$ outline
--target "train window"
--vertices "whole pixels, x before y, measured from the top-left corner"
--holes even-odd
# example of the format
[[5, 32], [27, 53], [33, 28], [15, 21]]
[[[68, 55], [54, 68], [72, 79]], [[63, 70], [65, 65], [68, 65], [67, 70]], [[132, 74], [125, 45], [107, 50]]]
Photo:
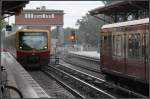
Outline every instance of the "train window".
[[122, 54], [122, 36], [120, 35], [114, 35], [113, 38], [113, 55], [116, 56], [121, 56]]
[[141, 46], [140, 41], [141, 43], [140, 38], [140, 34], [139, 33], [137, 34], [130, 34], [128, 40], [128, 56], [132, 58], [139, 58], [141, 53]]
[[49, 15], [47, 14], [45, 14], [45, 18], [49, 18]]
[[27, 13], [25, 13], [25, 19], [27, 19]]
[[45, 14], [43, 14], [43, 18], [45, 18]]
[[34, 18], [36, 19], [36, 14], [34, 14], [33, 17]]
[[30, 19], [30, 13], [28, 13], [27, 16], [28, 19]]
[[52, 17], [50, 13], [48, 16], [50, 16], [47, 18], [51, 18]]
[[102, 36], [101, 41], [101, 51], [104, 53], [101, 53], [106, 55], [105, 51], [106, 52], [107, 51], [107, 47], [108, 45], [107, 44], [108, 40], [108, 36], [107, 35], [103, 36], [102, 34], [101, 38]]
[[53, 13], [52, 15], [52, 19], [54, 19], [55, 18]]
[[32, 19], [33, 18], [33, 14], [32, 12], [30, 18]]
[[106, 42], [107, 42], [107, 36], [103, 36], [103, 41]]
[[19, 36], [20, 42], [19, 46], [20, 46], [21, 49], [26, 50], [30, 50], [34, 49], [41, 50], [47, 48], [48, 44], [47, 46], [48, 39], [47, 41], [47, 33], [43, 32], [21, 32]]

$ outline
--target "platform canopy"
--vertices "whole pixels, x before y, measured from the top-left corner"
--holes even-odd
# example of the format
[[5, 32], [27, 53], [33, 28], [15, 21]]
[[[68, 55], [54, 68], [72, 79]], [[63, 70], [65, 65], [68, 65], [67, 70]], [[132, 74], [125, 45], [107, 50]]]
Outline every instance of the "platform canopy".
[[92, 15], [102, 14], [109, 15], [115, 12], [127, 12], [131, 10], [142, 10], [149, 9], [149, 0], [143, 0], [145, 1], [140, 0], [142, 1], [116, 1], [112, 3], [105, 6], [96, 8], [88, 12]]
[[13, 1], [7, 0], [9, 1], [2, 1], [2, 15], [6, 14], [15, 15], [20, 13], [22, 9], [23, 11], [23, 7], [25, 7], [25, 5], [30, 1], [28, 0], [21, 0]]

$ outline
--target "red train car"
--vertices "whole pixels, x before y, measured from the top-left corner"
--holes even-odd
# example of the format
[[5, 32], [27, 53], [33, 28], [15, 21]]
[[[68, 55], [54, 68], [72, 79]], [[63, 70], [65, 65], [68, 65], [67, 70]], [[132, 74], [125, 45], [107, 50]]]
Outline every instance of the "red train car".
[[[148, 45], [149, 25], [149, 18], [145, 18], [145, 19], [134, 20], [130, 21], [122, 22], [117, 23], [109, 24], [102, 26], [101, 31], [101, 45], [100, 49], [101, 53], [100, 60], [101, 58], [101, 69], [104, 74], [106, 74], [108, 79], [113, 81], [122, 83], [127, 85], [132, 86], [132, 88], [136, 90], [143, 91], [143, 95], [144, 94], [148, 95], [149, 77], [148, 57]], [[146, 90], [146, 92], [144, 91], [142, 90]]]
[[50, 32], [47, 30], [31, 29], [23, 29], [25, 30], [21, 30], [17, 31], [16, 36], [16, 57], [19, 62], [26, 68], [31, 67], [40, 67], [44, 65], [47, 65], [49, 61], [50, 53]]

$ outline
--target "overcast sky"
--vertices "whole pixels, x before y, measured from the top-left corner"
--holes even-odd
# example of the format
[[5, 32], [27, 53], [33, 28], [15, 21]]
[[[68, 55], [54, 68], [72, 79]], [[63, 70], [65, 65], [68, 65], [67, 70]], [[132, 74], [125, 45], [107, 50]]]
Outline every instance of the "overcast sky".
[[[100, 1], [30, 1], [29, 4], [28, 3], [24, 9], [35, 9], [37, 7], [46, 6], [46, 9], [64, 10], [65, 15], [64, 16], [64, 29], [65, 27], [69, 27], [78, 28], [74, 26], [76, 25], [75, 24], [77, 20], [78, 19], [79, 19], [87, 13], [92, 9], [102, 6], [104, 6], [102, 2]], [[14, 18], [10, 18], [12, 24], [13, 22], [14, 24]]]

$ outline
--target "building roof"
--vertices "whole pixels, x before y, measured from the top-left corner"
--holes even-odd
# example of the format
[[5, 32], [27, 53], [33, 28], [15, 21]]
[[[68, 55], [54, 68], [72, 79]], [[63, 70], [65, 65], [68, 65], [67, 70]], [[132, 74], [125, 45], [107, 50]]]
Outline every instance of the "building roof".
[[105, 6], [96, 8], [90, 11], [89, 11], [91, 15], [102, 14], [110, 15], [111, 14], [115, 12], [127, 12], [133, 10], [138, 10], [142, 9], [140, 10], [144, 9], [142, 10], [149, 9], [149, 1], [147, 0], [143, 0], [145, 1], [116, 1], [112, 3]]
[[44, 13], [42, 12], [47, 13], [51, 13], [64, 14], [64, 11], [63, 10], [59, 10], [49, 9], [41, 10], [43, 9], [24, 9], [22, 13], [29, 12], [33, 12], [38, 13], [36, 12], [40, 13]]
[[18, 1], [2, 1], [2, 15], [7, 14], [13, 15], [18, 14], [21, 12], [21, 9], [22, 11], [24, 6], [25, 8], [25, 5], [30, 1], [26, 0], [22, 0]]

